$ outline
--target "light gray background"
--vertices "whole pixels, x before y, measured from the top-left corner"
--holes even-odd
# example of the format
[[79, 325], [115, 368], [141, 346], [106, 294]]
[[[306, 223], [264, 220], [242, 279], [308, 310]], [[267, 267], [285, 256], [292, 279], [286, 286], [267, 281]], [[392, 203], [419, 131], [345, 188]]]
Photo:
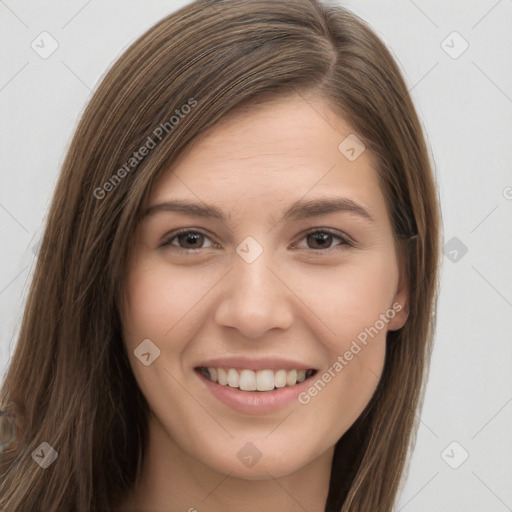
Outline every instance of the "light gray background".
[[[397, 510], [408, 512], [512, 512], [512, 321], [512, 64], [512, 0], [451, 1], [435, 0], [401, 0], [384, 2], [377, 0], [355, 0], [342, 2], [370, 23], [386, 42], [401, 65], [432, 147], [443, 214], [445, 243], [450, 241], [443, 263], [436, 344], [420, 429], [409, 475]], [[3, 244], [0, 259], [0, 379], [6, 369], [13, 350], [35, 258], [34, 254], [64, 155], [79, 116], [98, 80], [128, 45], [153, 24], [187, 2], [180, 0], [45, 1], [0, 0], [0, 150], [0, 236]], [[60, 44], [57, 50], [45, 60], [31, 48], [31, 44], [45, 30]], [[456, 30], [470, 47], [457, 58], [451, 58], [463, 48], [464, 41], [451, 33]], [[463, 459], [466, 451], [470, 456], [456, 469]]]

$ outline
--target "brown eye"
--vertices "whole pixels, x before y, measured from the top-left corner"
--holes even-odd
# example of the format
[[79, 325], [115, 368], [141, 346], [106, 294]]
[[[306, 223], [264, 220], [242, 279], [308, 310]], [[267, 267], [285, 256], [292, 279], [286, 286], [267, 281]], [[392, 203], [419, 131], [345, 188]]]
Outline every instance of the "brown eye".
[[332, 234], [324, 232], [318, 232], [307, 235], [308, 244], [313, 244], [313, 246], [310, 245], [310, 248], [317, 249], [323, 249], [328, 248], [331, 246], [333, 238], [334, 238]]
[[[317, 252], [324, 250], [334, 249], [337, 247], [343, 248], [343, 246], [355, 246], [348, 239], [340, 233], [336, 233], [323, 229], [322, 230], [318, 230], [307, 233], [304, 238], [306, 239], [307, 248], [315, 250]], [[334, 245], [333, 244], [336, 240], [341, 242]]]
[[[182, 234], [178, 235], [177, 238], [181, 246], [187, 249], [191, 248], [194, 249], [201, 246], [204, 241], [204, 235], [200, 233], [189, 232]], [[181, 244], [185, 244], [185, 247]], [[188, 247], [190, 243], [191, 247]]]
[[214, 246], [213, 242], [210, 246], [203, 247], [205, 240], [210, 240], [210, 238], [201, 232], [192, 230], [184, 230], [175, 234], [166, 240], [161, 246], [169, 246], [179, 251], [192, 252], [204, 248], [210, 248]]

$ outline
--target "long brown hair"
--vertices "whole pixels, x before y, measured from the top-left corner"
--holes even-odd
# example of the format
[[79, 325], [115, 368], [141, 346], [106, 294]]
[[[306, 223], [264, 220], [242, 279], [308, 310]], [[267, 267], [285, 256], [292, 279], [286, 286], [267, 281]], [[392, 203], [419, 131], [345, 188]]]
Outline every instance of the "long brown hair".
[[[157, 23], [126, 50], [104, 77], [84, 112], [68, 150], [52, 202], [22, 322], [18, 342], [0, 392], [0, 406], [15, 418], [19, 433], [14, 445], [0, 453], [0, 511], [13, 512], [105, 511], [124, 498], [138, 476], [148, 437], [148, 406], [131, 371], [121, 334], [122, 321], [118, 308], [137, 224], [154, 181], [194, 140], [222, 118], [240, 108], [266, 101], [269, 97], [315, 92], [346, 120], [377, 159], [380, 182], [385, 195], [409, 290], [408, 319], [403, 329], [388, 333], [385, 367], [379, 386], [363, 414], [335, 446], [326, 511], [389, 512], [395, 502], [416, 432], [434, 334], [440, 238], [440, 219], [435, 184], [422, 129], [401, 73], [387, 48], [364, 22], [346, 9], [312, 0], [197, 0]], [[45, 470], [31, 456], [44, 441], [56, 450], [59, 458]], [[150, 144], [155, 143], [143, 156], [139, 148]]]

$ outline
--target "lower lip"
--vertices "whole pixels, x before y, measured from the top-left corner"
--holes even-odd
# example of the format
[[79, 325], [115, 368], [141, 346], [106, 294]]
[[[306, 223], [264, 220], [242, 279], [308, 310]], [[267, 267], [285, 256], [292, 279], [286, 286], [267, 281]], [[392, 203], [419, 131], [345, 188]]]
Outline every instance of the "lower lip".
[[311, 379], [315, 374], [301, 383], [289, 387], [279, 388], [272, 391], [260, 392], [243, 391], [229, 386], [225, 386], [211, 381], [201, 373], [196, 371], [199, 377], [209, 390], [219, 401], [244, 414], [258, 415], [269, 414], [279, 410], [295, 402], [298, 402], [298, 395], [309, 387], [311, 383]]

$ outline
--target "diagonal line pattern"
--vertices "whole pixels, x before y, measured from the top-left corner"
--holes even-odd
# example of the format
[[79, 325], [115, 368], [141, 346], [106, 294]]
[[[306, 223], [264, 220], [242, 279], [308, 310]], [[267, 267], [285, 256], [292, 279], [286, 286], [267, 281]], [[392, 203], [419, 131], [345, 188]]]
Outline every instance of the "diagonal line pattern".
[[232, 438], [235, 437], [212, 415], [185, 387], [164, 367], [164, 371], [177, 383], [178, 383], [181, 388], [204, 410], [227, 434]]
[[212, 489], [201, 501], [202, 502], [204, 502], [219, 486], [233, 473], [231, 472], [230, 472]]
[[509, 507], [497, 494], [497, 493], [492, 490], [477, 474], [473, 471], [472, 472], [479, 481], [496, 497], [509, 511], [512, 511], [512, 508]]
[[30, 233], [29, 232], [14, 216], [1, 204], [0, 203], [0, 208], [1, 208], [18, 224], [26, 233]]
[[494, 290], [510, 307], [512, 307], [512, 303], [495, 288], [476, 268], [472, 265], [473, 270]]
[[78, 14], [93, 0], [90, 0], [81, 8], [60, 28], [63, 29], [74, 19], [78, 16]]
[[66, 68], [85, 86], [89, 91], [92, 91], [92, 89], [76, 74], [65, 62], [61, 60], [61, 61]]
[[409, 92], [413, 92], [411, 91], [422, 82], [435, 68], [439, 64], [439, 60], [412, 86], [409, 90]]
[[307, 512], [307, 509], [299, 502], [296, 499], [278, 480], [277, 478], [276, 478], [267, 471], [267, 473], [274, 481], [277, 484], [298, 504], [301, 508], [303, 510]]
[[415, 6], [438, 30], [439, 28], [439, 26], [433, 21], [431, 17], [426, 14], [413, 0], [409, 0], [409, 2]]
[[29, 27], [14, 11], [2, 0], [0, 0], [0, 3], [4, 5], [26, 28], [30, 28]]
[[500, 4], [502, 0], [498, 0], [495, 5], [488, 10], [487, 13], [482, 16], [473, 27], [471, 27], [472, 30], [484, 20], [496, 7]]
[[471, 61], [476, 68], [496, 87], [512, 104], [512, 98], [505, 93], [497, 84], [497, 83], [488, 76], [474, 61]]
[[0, 294], [1, 294], [17, 279], [28, 267], [28, 265], [27, 265], [5, 286], [1, 291], [0, 289]]
[[478, 431], [473, 435], [471, 439], [473, 439], [483, 431], [501, 412], [512, 400], [512, 398], [511, 398], [498, 410], [495, 415], [481, 427], [479, 431]]
[[29, 62], [26, 62], [8, 81], [1, 87], [0, 88], [0, 92], [3, 91], [4, 88], [27, 66], [28, 66]]
[[188, 314], [189, 314], [192, 309], [196, 307], [196, 306], [207, 294], [211, 292], [211, 290], [234, 268], [230, 268], [227, 272], [216, 281], [203, 295], [185, 314], [166, 332], [165, 336], [167, 336], [172, 329]]
[[429, 427], [423, 420], [420, 415], [416, 412], [415, 413], [416, 417], [417, 417], [422, 425], [426, 428], [438, 439], [439, 439], [439, 437], [434, 430]]
[[266, 438], [267, 438], [283, 423], [292, 413], [296, 411], [296, 409], [293, 409], [287, 416], [272, 429], [265, 437]]
[[470, 233], [472, 233], [488, 218], [499, 206], [498, 204], [490, 213], [486, 215], [478, 225], [473, 228]]
[[405, 508], [410, 502], [428, 486], [439, 474], [439, 472], [437, 472], [428, 482], [411, 497], [398, 511], [399, 512]]

